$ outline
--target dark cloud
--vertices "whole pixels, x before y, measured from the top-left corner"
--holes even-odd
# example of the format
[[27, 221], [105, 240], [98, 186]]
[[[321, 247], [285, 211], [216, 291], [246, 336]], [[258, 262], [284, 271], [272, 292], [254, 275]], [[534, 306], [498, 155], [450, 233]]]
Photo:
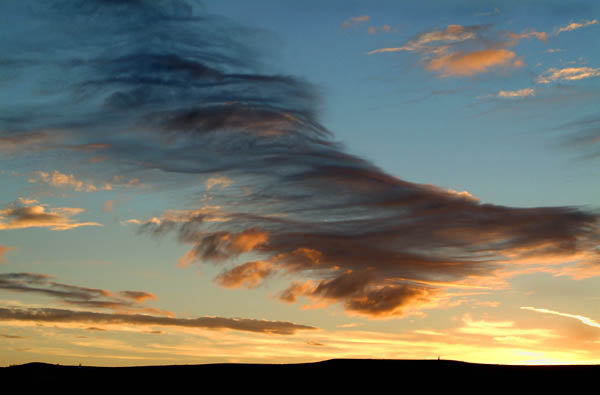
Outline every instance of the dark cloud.
[[195, 328], [221, 330], [222, 329], [283, 335], [291, 335], [300, 330], [313, 330], [317, 328], [283, 321], [273, 321], [237, 318], [208, 317], [192, 318], [178, 318], [133, 314], [109, 314], [93, 312], [44, 308], [38, 309], [26, 309], [0, 308], [0, 321], [22, 321], [56, 323], [115, 324], [169, 326], [187, 328]]
[[156, 300], [156, 296], [150, 293], [142, 291], [123, 291], [118, 294], [102, 289], [90, 288], [60, 283], [53, 281], [53, 277], [45, 274], [29, 273], [4, 273], [0, 275], [0, 290], [49, 296], [57, 299], [66, 304], [91, 308], [100, 308], [125, 311], [141, 311], [153, 313], [160, 313], [164, 315], [173, 315], [169, 312], [161, 312], [160, 310], [140, 305], [140, 303], [147, 299], [152, 299]]
[[0, 337], [2, 337], [8, 339], [24, 339], [25, 337], [17, 335], [1, 334], [0, 333]]
[[[573, 207], [514, 208], [482, 203], [467, 193], [404, 181], [388, 174], [362, 158], [347, 154], [318, 120], [319, 99], [315, 88], [301, 79], [269, 73], [253, 41], [263, 33], [241, 27], [225, 19], [204, 14], [187, 1], [28, 1], [0, 4], [2, 15], [12, 15], [21, 22], [4, 26], [0, 41], [8, 62], [0, 64], [0, 75], [10, 74], [7, 90], [20, 98], [5, 107], [6, 116], [0, 117], [0, 139], [59, 130], [65, 142], [52, 150], [69, 150], [70, 154], [56, 157], [76, 160], [97, 150], [68, 148], [72, 147], [99, 147], [107, 160], [93, 164], [92, 172], [126, 169], [144, 182], [166, 189], [178, 182], [197, 183], [198, 175], [225, 176], [233, 182], [218, 192], [220, 212], [181, 211], [177, 217], [156, 218], [141, 225], [141, 230], [158, 236], [175, 231], [180, 242], [193, 245], [182, 263], [198, 262], [224, 265], [253, 256], [236, 268], [226, 268], [216, 281], [225, 286], [257, 286], [263, 279], [278, 273], [294, 280], [280, 298], [293, 302], [299, 295], [342, 303], [348, 311], [373, 316], [400, 315], [409, 307], [433, 300], [441, 291], [436, 282], [458, 282], [492, 276], [497, 269], [527, 257], [582, 256], [597, 262], [598, 214]], [[450, 26], [432, 36], [417, 36], [412, 45], [426, 45], [430, 38], [466, 42], [485, 28]], [[454, 73], [453, 65], [474, 66], [481, 58], [448, 59], [442, 70]], [[534, 36], [536, 32], [524, 32], [510, 39]], [[510, 52], [501, 47], [493, 49], [502, 55]], [[5, 65], [23, 62], [19, 69]], [[83, 304], [95, 299], [78, 299]]]

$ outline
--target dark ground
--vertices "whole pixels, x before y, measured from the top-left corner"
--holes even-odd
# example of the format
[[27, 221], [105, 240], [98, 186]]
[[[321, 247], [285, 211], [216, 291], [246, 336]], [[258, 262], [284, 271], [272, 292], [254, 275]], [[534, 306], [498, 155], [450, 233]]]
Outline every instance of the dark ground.
[[121, 383], [140, 389], [167, 386], [174, 388], [189, 385], [190, 392], [201, 393], [228, 392], [234, 390], [269, 392], [275, 391], [283, 393], [309, 390], [319, 392], [332, 389], [356, 392], [360, 389], [369, 389], [368, 393], [386, 388], [396, 393], [414, 392], [415, 388], [428, 394], [432, 388], [438, 391], [449, 388], [463, 392], [494, 393], [496, 389], [511, 390], [521, 394], [524, 389], [532, 390], [568, 388], [572, 391], [583, 389], [597, 393], [600, 382], [600, 365], [528, 366], [474, 364], [455, 361], [437, 360], [342, 360], [338, 359], [306, 364], [224, 364], [124, 367], [108, 367], [68, 366], [34, 363], [0, 368], [0, 382], [4, 384], [18, 383], [28, 385], [69, 389], [79, 388], [83, 392], [110, 387], [116, 390]]

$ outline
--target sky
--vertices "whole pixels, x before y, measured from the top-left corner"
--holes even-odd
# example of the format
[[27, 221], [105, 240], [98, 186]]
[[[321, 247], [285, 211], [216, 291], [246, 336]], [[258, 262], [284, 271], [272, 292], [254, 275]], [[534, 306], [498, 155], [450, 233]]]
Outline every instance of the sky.
[[228, 362], [287, 363], [346, 358], [449, 359], [472, 362], [514, 364], [600, 364], [600, 170], [600, 4], [595, 1], [320, 1], [50, 0], [11, 0], [0, 2], [0, 290], [0, 360], [4, 366], [29, 362], [118, 366]]

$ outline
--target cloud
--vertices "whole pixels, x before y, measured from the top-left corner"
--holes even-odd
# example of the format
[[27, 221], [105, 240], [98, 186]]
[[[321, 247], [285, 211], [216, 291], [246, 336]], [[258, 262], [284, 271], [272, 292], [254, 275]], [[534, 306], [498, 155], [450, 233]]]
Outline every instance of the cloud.
[[222, 190], [227, 187], [234, 183], [233, 182], [230, 178], [224, 177], [211, 177], [206, 180], [205, 184], [207, 190], [211, 190], [214, 186], [220, 185], [220, 190]]
[[297, 282], [293, 282], [288, 288], [281, 292], [279, 296], [278, 295], [279, 300], [284, 302], [291, 303], [295, 303], [298, 297], [304, 295], [310, 295], [311, 291], [315, 289], [312, 284], [308, 279], [305, 283]]
[[516, 41], [513, 43], [515, 44], [521, 39], [525, 39], [534, 37], [541, 41], [547, 41], [549, 35], [545, 32], [529, 31], [525, 31], [519, 34], [513, 33], [509, 33], [509, 37]]
[[115, 200], [106, 200], [103, 205], [102, 207], [102, 211], [105, 212], [113, 212], [114, 210], [114, 208]]
[[9, 339], [25, 339], [25, 337], [17, 335], [1, 334], [0, 333], [0, 337], [6, 338]]
[[395, 29], [390, 26], [391, 25], [385, 24], [381, 26], [369, 26], [368, 31], [369, 34], [372, 35], [379, 33], [391, 33], [395, 31]]
[[[141, 232], [160, 237], [172, 232], [188, 248], [179, 265], [212, 264], [226, 267], [215, 282], [232, 287], [253, 287], [277, 275], [289, 283], [279, 298], [290, 301], [303, 296], [318, 304], [340, 303], [348, 313], [374, 317], [399, 317], [447, 302], [449, 284], [459, 290], [493, 281], [501, 269], [517, 266], [524, 259], [570, 258], [580, 256], [598, 257], [598, 214], [578, 207], [515, 208], [480, 202], [469, 194], [411, 182], [392, 176], [363, 158], [348, 154], [319, 121], [320, 99], [316, 88], [301, 78], [265, 73], [255, 30], [243, 28], [223, 18], [203, 14], [187, 2], [176, 1], [177, 7], [163, 7], [163, 3], [137, 2], [35, 2], [37, 13], [30, 13], [30, 1], [22, 1], [10, 11], [37, 34], [24, 35], [9, 25], [0, 41], [9, 59], [26, 58], [37, 66], [11, 69], [17, 81], [32, 81], [25, 86], [44, 88], [18, 90], [28, 102], [42, 103], [35, 109], [15, 103], [0, 128], [0, 137], [41, 130], [60, 130], [72, 144], [103, 144], [101, 170], [116, 175], [121, 167], [158, 190], [183, 191], [163, 216], [130, 220]], [[519, 57], [507, 49], [516, 39], [483, 26], [451, 25], [442, 30], [423, 33], [403, 46], [422, 56], [425, 67], [432, 63], [441, 75], [471, 75], [501, 67], [518, 67]], [[219, 191], [219, 206], [207, 206], [202, 197], [207, 187], [197, 181], [226, 176], [236, 185]], [[69, 150], [72, 155], [57, 155], [63, 148], [57, 147], [52, 156], [70, 164], [85, 152]], [[86, 53], [85, 62], [74, 54]]]
[[473, 15], [480, 17], [481, 16], [489, 16], [491, 15], [500, 13], [500, 9], [498, 8], [494, 8], [494, 9], [490, 11], [478, 12]]
[[600, 328], [600, 323], [585, 316], [563, 313], [547, 309], [536, 308], [534, 307], [525, 306], [520, 309], [533, 311], [541, 313], [550, 314], [575, 319], [579, 321], [585, 325], [593, 327]]
[[261, 261], [256, 261], [252, 262], [248, 262], [220, 274], [216, 277], [215, 281], [222, 286], [228, 288], [237, 288], [241, 286], [248, 288], [255, 288], [261, 283], [263, 279], [271, 274], [273, 269], [273, 265], [267, 262]]
[[558, 35], [563, 32], [571, 31], [584, 27], [596, 24], [599, 22], [595, 19], [592, 20], [590, 20], [579, 22], [572, 22], [569, 24], [565, 26], [555, 29], [554, 35]]
[[502, 98], [521, 98], [531, 96], [535, 96], [535, 90], [531, 88], [525, 88], [520, 90], [508, 91], [500, 90], [497, 94], [496, 96]]
[[444, 29], [425, 32], [418, 35], [402, 46], [376, 49], [366, 53], [369, 55], [390, 52], [415, 52], [421, 55], [421, 62], [427, 70], [437, 72], [443, 77], [464, 77], [489, 72], [498, 68], [516, 68], [524, 66], [521, 58], [517, 58], [515, 52], [507, 49], [517, 44], [519, 40], [533, 37], [543, 41], [547, 41], [547, 32], [525, 31], [519, 34], [511, 32], [494, 32], [486, 25], [463, 26], [459, 25], [449, 25]]
[[273, 321], [238, 318], [206, 317], [194, 318], [179, 318], [134, 314], [112, 314], [84, 311], [77, 311], [58, 309], [44, 308], [34, 309], [0, 308], [0, 321], [23, 321], [45, 323], [82, 323], [86, 324], [160, 326], [221, 330], [226, 329], [238, 331], [252, 332], [281, 335], [292, 335], [301, 330], [314, 330], [314, 327], [282, 321]]
[[137, 302], [142, 302], [148, 299], [157, 300], [157, 298], [154, 294], [143, 291], [121, 291], [120, 294], [121, 295], [127, 298], [135, 300]]
[[114, 176], [112, 180], [103, 182], [97, 186], [90, 182], [78, 179], [72, 174], [68, 174], [62, 173], [56, 169], [52, 173], [41, 171], [37, 171], [34, 178], [32, 177], [27, 180], [31, 183], [37, 183], [49, 185], [56, 188], [70, 188], [78, 192], [84, 191], [87, 192], [108, 191], [112, 190], [114, 186], [129, 187], [139, 186], [140, 183], [138, 179], [133, 178], [128, 180], [123, 176]]
[[38, 152], [46, 149], [47, 145], [57, 140], [58, 136], [52, 134], [48, 131], [37, 131], [33, 132], [28, 132], [16, 133], [5, 136], [0, 135], [0, 153], [7, 155], [13, 155], [32, 152]]
[[369, 21], [370, 19], [369, 15], [361, 15], [363, 16], [353, 17], [348, 19], [341, 24], [342, 29], [343, 28], [349, 28]]
[[530, 344], [539, 343], [546, 340], [560, 337], [550, 329], [532, 328], [520, 328], [516, 326], [514, 321], [500, 321], [474, 320], [468, 315], [463, 316], [463, 326], [457, 329], [457, 332], [474, 336], [487, 336], [492, 338], [498, 342], [524, 342]]
[[465, 27], [460, 25], [448, 25], [446, 29], [442, 30], [436, 30], [420, 34], [408, 41], [405, 45], [400, 47], [384, 48], [379, 49], [368, 52], [369, 55], [372, 54], [387, 52], [412, 51], [427, 53], [443, 52], [446, 48], [439, 45], [429, 45], [433, 43], [440, 42], [445, 44], [475, 39], [477, 31], [484, 27], [478, 25]]
[[10, 251], [13, 250], [13, 247], [10, 247], [0, 244], [0, 263], [3, 263], [5, 258], [5, 254]]
[[514, 52], [504, 49], [485, 49], [485, 50], [470, 52], [456, 52], [449, 55], [442, 56], [432, 59], [426, 66], [428, 70], [440, 72], [441, 76], [472, 76], [476, 74], [488, 72], [492, 69], [500, 66], [509, 67], [519, 67], [519, 63], [513, 60], [516, 56]]
[[543, 73], [537, 78], [536, 82], [540, 84], [547, 84], [558, 81], [573, 81], [600, 76], [600, 68], [580, 67], [567, 67], [562, 69], [550, 68]]
[[60, 208], [50, 208], [46, 210], [47, 205], [27, 205], [21, 204], [21, 201], [17, 201], [10, 204], [5, 208], [0, 210], [0, 230], [21, 229], [38, 227], [39, 228], [48, 228], [51, 230], [68, 230], [84, 226], [104, 226], [95, 222], [77, 222], [70, 218], [85, 211], [85, 209], [64, 207]]
[[[96, 308], [102, 308], [125, 311], [140, 311], [158, 313], [160, 310], [137, 305], [148, 299], [156, 300], [156, 296], [150, 293], [142, 291], [122, 291], [118, 295], [106, 290], [78, 286], [55, 282], [51, 276], [45, 274], [29, 273], [4, 273], [0, 275], [0, 289], [22, 293], [35, 294], [53, 297], [68, 305]], [[169, 312], [160, 312], [166, 315], [173, 315]]]
[[69, 187], [77, 191], [95, 192], [99, 189], [91, 183], [85, 183], [81, 180], [77, 180], [72, 174], [67, 175], [60, 172], [56, 170], [52, 174], [42, 171], [37, 171], [36, 174], [37, 178], [30, 178], [28, 182], [36, 182], [43, 183], [59, 188], [65, 187]]

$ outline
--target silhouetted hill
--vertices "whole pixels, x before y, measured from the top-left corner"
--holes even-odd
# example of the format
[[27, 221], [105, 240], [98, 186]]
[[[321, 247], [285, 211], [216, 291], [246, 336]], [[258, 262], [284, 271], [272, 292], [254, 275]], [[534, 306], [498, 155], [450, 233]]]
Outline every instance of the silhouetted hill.
[[536, 389], [568, 386], [574, 389], [586, 383], [595, 385], [600, 375], [600, 365], [526, 366], [477, 364], [444, 360], [379, 360], [335, 359], [320, 362], [297, 364], [221, 364], [121, 367], [64, 366], [41, 363], [32, 363], [1, 368], [0, 377], [3, 383], [43, 383], [48, 386], [75, 386], [84, 385], [86, 389], [110, 386], [125, 382], [140, 388], [148, 388], [167, 383], [174, 385], [191, 384], [200, 392], [205, 392], [209, 384], [216, 387], [219, 392], [232, 389], [260, 389], [270, 392], [278, 387], [283, 393], [292, 390], [312, 388], [316, 391], [320, 389], [396, 388], [400, 393], [412, 388], [429, 389], [458, 388], [470, 392], [478, 389], [487, 392], [497, 388]]

